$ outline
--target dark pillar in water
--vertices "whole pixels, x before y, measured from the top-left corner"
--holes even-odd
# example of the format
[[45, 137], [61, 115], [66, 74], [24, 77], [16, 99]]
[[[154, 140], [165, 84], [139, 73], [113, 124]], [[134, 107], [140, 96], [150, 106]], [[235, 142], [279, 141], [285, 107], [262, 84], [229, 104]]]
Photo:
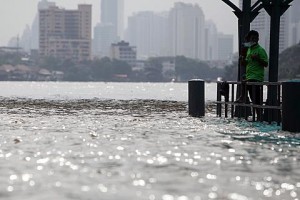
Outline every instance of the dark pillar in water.
[[191, 115], [193, 117], [201, 117], [205, 116], [205, 84], [204, 80], [197, 79], [193, 79], [188, 82], [188, 97], [189, 115]]
[[283, 82], [282, 89], [282, 130], [286, 131], [295, 132], [300, 132], [300, 79], [299, 81], [295, 81]]
[[[269, 63], [269, 82], [278, 82], [278, 68], [279, 50], [280, 28], [280, 19], [281, 17], [290, 6], [289, 3], [290, 3], [294, 0], [260, 0], [263, 4], [264, 7], [266, 11], [270, 16], [270, 21], [271, 19], [270, 26], [270, 40]], [[277, 96], [278, 96], [276, 87], [271, 85], [268, 89], [267, 94], [267, 100], [266, 104], [269, 105], [274, 106], [278, 105], [278, 101]], [[273, 111], [269, 111], [267, 110], [265, 114], [270, 116], [271, 117], [271, 121], [276, 121], [276, 113]], [[270, 112], [270, 114], [267, 113]]]

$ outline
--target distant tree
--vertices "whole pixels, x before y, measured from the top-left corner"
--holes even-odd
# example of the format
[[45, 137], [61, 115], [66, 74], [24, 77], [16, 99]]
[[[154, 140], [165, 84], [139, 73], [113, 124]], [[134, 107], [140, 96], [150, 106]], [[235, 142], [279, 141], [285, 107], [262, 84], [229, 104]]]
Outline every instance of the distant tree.
[[113, 69], [113, 73], [116, 74], [125, 74], [129, 76], [133, 75], [132, 74], [132, 67], [126, 62], [115, 59], [113, 59], [111, 64]]
[[62, 68], [63, 60], [60, 59], [53, 56], [44, 56], [46, 57], [42, 57], [40, 60], [39, 66], [42, 68], [49, 69], [47, 70], [54, 71], [58, 71], [62, 70]]
[[288, 79], [299, 78], [300, 74], [300, 43], [298, 44], [293, 46], [289, 48], [288, 48], [281, 53], [279, 57], [279, 79]]
[[0, 56], [0, 65], [8, 64], [11, 65], [15, 66], [16, 65], [21, 64], [21, 61], [22, 55], [17, 53], [2, 53]]
[[93, 79], [97, 81], [109, 81], [111, 80], [113, 76], [113, 72], [112, 63], [110, 59], [111, 58], [106, 57], [102, 58], [103, 59], [93, 61], [92, 65], [91, 66], [91, 70]]
[[68, 81], [93, 81], [93, 77], [92, 76], [93, 72], [92, 71], [92, 67], [93, 61], [89, 60], [85, 60], [87, 61], [82, 61], [78, 63], [73, 63], [72, 61], [68, 61], [64, 62], [64, 67], [63, 67], [65, 74], [67, 74]]
[[163, 66], [160, 60], [155, 58], [150, 58], [146, 64], [145, 71], [144, 71], [146, 79], [146, 81], [156, 82], [160, 82], [164, 80], [163, 78], [162, 71]]
[[76, 65], [76, 63], [70, 59], [66, 59], [68, 60], [63, 60], [58, 66], [60, 65], [60, 68], [57, 68], [58, 71], [62, 71], [66, 73], [73, 70]]
[[176, 58], [176, 62], [175, 66], [176, 76], [182, 81], [188, 81], [188, 80], [197, 78], [202, 79], [213, 79], [222, 74], [218, 74], [223, 70], [220, 70], [216, 68], [210, 68], [210, 67], [206, 62], [193, 59], [182, 56], [177, 56]]

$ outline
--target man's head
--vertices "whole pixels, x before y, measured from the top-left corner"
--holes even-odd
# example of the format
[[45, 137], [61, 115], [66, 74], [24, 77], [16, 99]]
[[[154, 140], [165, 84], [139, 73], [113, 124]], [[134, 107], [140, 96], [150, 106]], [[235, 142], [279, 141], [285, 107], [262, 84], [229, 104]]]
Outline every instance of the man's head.
[[249, 38], [249, 43], [250, 41], [253, 45], [258, 43], [259, 39], [259, 33], [257, 32], [258, 31], [253, 30], [249, 31], [249, 33], [247, 35], [248, 40]]

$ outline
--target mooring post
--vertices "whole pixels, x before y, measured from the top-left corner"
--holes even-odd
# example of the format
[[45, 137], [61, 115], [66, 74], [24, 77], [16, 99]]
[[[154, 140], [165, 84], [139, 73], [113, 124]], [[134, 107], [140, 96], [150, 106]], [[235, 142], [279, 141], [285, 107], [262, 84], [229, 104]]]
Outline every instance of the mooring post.
[[188, 99], [189, 115], [191, 115], [193, 117], [201, 117], [205, 116], [205, 84], [204, 80], [198, 79], [193, 79], [188, 82]]
[[300, 132], [300, 80], [296, 81], [293, 81], [283, 82], [282, 87], [282, 130], [292, 132]]

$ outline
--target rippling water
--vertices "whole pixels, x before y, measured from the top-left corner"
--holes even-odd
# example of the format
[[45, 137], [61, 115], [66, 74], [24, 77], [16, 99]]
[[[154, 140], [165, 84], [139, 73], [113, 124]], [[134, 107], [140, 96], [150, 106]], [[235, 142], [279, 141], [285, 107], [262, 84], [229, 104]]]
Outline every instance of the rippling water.
[[[37, 84], [32, 88], [48, 88], [57, 87], [56, 92], [49, 93], [43, 98], [33, 95], [25, 84], [15, 86], [16, 91], [26, 90], [23, 94], [4, 92], [0, 102], [0, 199], [50, 200], [57, 199], [64, 200], [68, 199], [141, 200], [204, 200], [209, 199], [248, 200], [271, 199], [280, 200], [299, 199], [300, 177], [299, 153], [300, 147], [300, 135], [281, 131], [276, 125], [248, 122], [243, 120], [216, 118], [213, 102], [206, 105], [206, 116], [202, 118], [193, 118], [188, 116], [185, 91], [186, 85], [177, 85], [151, 84], [146, 87], [142, 84], [132, 84], [149, 94], [149, 98], [139, 98], [131, 94], [127, 95], [129, 86], [125, 84], [121, 93], [114, 93], [115, 98], [93, 95], [87, 99], [78, 98], [71, 95], [61, 95], [59, 88], [64, 92], [70, 89], [64, 84]], [[97, 86], [77, 83], [82, 88]], [[162, 89], [171, 93], [158, 96]], [[111, 84], [101, 85], [103, 92]], [[178, 95], [172, 96], [174, 90]], [[152, 94], [158, 97], [153, 98]]]

